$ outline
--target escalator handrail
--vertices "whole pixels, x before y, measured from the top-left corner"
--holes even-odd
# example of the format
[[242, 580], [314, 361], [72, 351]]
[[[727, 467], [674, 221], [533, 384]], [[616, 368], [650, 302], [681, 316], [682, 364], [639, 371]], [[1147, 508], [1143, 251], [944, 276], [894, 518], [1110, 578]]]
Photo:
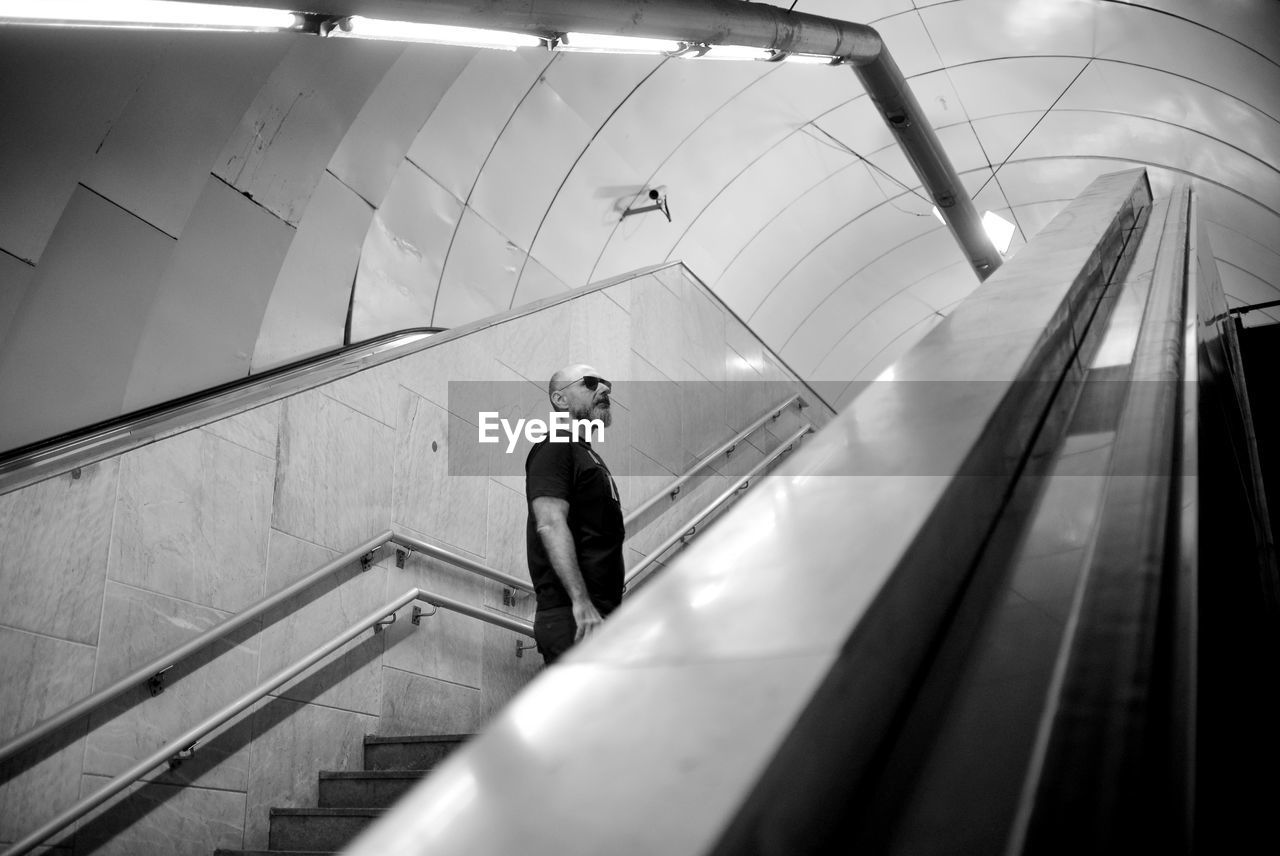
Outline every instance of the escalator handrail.
[[250, 408], [319, 385], [381, 361], [426, 347], [437, 334], [447, 332], [445, 327], [417, 327], [398, 331], [270, 369], [7, 451], [0, 456], [0, 496], [55, 475], [72, 470], [180, 432], [215, 418]]

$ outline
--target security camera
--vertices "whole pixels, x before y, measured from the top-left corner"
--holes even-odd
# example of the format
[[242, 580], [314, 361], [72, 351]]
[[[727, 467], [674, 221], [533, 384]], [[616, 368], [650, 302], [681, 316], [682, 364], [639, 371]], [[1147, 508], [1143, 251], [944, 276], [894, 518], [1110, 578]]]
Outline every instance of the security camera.
[[659, 190], [655, 189], [650, 189], [648, 192], [648, 197], [652, 200], [658, 200], [660, 196]]

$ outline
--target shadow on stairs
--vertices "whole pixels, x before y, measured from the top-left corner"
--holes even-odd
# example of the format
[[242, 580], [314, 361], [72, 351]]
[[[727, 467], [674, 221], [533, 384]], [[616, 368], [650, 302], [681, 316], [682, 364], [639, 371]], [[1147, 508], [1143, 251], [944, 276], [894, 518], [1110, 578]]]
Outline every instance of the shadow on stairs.
[[245, 856], [286, 853], [302, 856], [336, 853], [379, 817], [441, 760], [472, 735], [440, 735], [436, 736], [365, 736], [363, 751], [363, 771], [323, 771], [319, 773], [319, 799], [317, 808], [270, 808], [268, 850], [215, 850], [215, 856]]

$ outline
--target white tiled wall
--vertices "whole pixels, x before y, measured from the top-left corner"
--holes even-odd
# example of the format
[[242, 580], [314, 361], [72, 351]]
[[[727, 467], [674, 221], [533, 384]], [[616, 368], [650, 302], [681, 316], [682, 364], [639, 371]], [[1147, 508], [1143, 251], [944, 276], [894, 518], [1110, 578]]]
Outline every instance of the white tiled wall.
[[[230, 417], [0, 497], [0, 740], [13, 735], [392, 526], [402, 528], [525, 579], [524, 443], [506, 460], [504, 448], [450, 443], [449, 419], [473, 422], [486, 394], [457, 381], [498, 380], [502, 412], [528, 416], [545, 407], [546, 378], [567, 362], [588, 361], [615, 381], [616, 420], [600, 450], [616, 475], [627, 508], [647, 498], [695, 459], [790, 391], [789, 377], [745, 328], [680, 269], [671, 268], [573, 298], [291, 397]], [[128, 805], [82, 825], [76, 852], [126, 852], [165, 840], [167, 852], [208, 854], [210, 846], [265, 846], [270, 805], [314, 805], [318, 770], [356, 767], [365, 733], [452, 733], [476, 730], [540, 669], [535, 652], [516, 658], [517, 634], [441, 610], [417, 627], [403, 619], [378, 634], [366, 633], [302, 677], [287, 684], [178, 768], [156, 770]], [[503, 587], [419, 554], [397, 569], [390, 549], [370, 571], [353, 566], [172, 670], [165, 693], [153, 699], [140, 687], [5, 770], [0, 790], [0, 841], [12, 841], [174, 736], [407, 589], [415, 586], [531, 619], [532, 597], [505, 604]], [[763, 429], [662, 513], [632, 534], [628, 556], [633, 561], [656, 545], [799, 423], [790, 417]]]

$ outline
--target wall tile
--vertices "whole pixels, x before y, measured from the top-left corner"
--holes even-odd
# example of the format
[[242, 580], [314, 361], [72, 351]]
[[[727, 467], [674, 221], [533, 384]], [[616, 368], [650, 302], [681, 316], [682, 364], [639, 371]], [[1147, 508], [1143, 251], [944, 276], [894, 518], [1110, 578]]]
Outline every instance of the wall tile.
[[682, 380], [687, 345], [683, 338], [684, 330], [682, 317], [685, 310], [680, 299], [653, 276], [638, 279], [632, 282], [632, 347], [635, 353], [672, 380]]
[[319, 387], [321, 393], [388, 426], [395, 426], [399, 403], [399, 367], [394, 363], [384, 363], [334, 381]]
[[[85, 754], [85, 772], [110, 776], [118, 774], [255, 686], [259, 644], [252, 637], [258, 626], [254, 624], [210, 645], [167, 672], [165, 692], [152, 698], [143, 686], [120, 696], [91, 716], [92, 729]], [[103, 611], [103, 626], [93, 687], [101, 688], [231, 616], [227, 613], [109, 581]], [[152, 779], [169, 783], [196, 782], [209, 787], [244, 789], [247, 765], [244, 730], [232, 727], [230, 731], [202, 744], [194, 759], [171, 770], [164, 767], [148, 776]]]
[[285, 533], [344, 552], [389, 527], [388, 499], [391, 480], [392, 429], [325, 396], [316, 389], [293, 396], [284, 402], [274, 511], [272, 525]]
[[[38, 828], [78, 800], [85, 741], [83, 724], [70, 733], [71, 741], [46, 756], [22, 756], [0, 766], [0, 841], [13, 842]], [[66, 840], [55, 837], [50, 843], [63, 844]]]
[[[142, 853], [163, 853], [175, 856], [206, 856], [216, 848], [239, 848], [242, 842], [246, 803], [245, 792], [186, 787], [149, 783], [133, 791], [120, 802], [111, 803], [94, 818], [81, 823], [76, 838], [76, 852], [101, 856], [131, 856]], [[99, 776], [85, 775], [82, 784], [82, 796], [86, 796], [108, 784], [108, 779]]]
[[683, 319], [684, 337], [689, 346], [688, 362], [703, 377], [715, 383], [721, 383], [725, 381], [726, 312], [720, 304], [712, 299], [702, 287], [686, 278], [683, 282]]
[[517, 491], [504, 484], [491, 480], [488, 489], [488, 505], [486, 550], [487, 564], [496, 569], [525, 580], [529, 580], [526, 543], [527, 502], [523, 490]]
[[[92, 685], [94, 648], [0, 626], [0, 740], [9, 740], [88, 694]], [[14, 841], [74, 802], [77, 795], [84, 748], [84, 723], [76, 723], [0, 767], [0, 841]]]
[[69, 474], [57, 476], [0, 497], [0, 586], [6, 595], [0, 599], [0, 624], [91, 644], [97, 640], [119, 470], [118, 459], [81, 467], [78, 480]]
[[[380, 564], [361, 572], [359, 562], [354, 562], [265, 616], [257, 676], [262, 681], [329, 641], [336, 634], [367, 615], [385, 601], [386, 571]], [[365, 632], [301, 676], [272, 693], [301, 702], [309, 702], [376, 715], [380, 706], [383, 636], [371, 630]], [[273, 530], [271, 534], [266, 591], [279, 591], [335, 558], [336, 552]]]
[[378, 733], [384, 735], [451, 734], [470, 734], [478, 728], [482, 720], [480, 710], [481, 690], [418, 675], [387, 667], [384, 671], [383, 709], [378, 725]]
[[517, 641], [528, 647], [534, 644], [532, 639], [510, 630], [486, 623], [483, 627], [483, 680], [479, 716], [481, 722], [487, 722], [500, 710], [531, 680], [543, 669], [543, 657], [535, 650], [524, 650], [516, 657]]
[[[401, 398], [401, 414], [396, 441], [393, 521], [435, 539], [478, 555], [484, 555], [486, 531], [488, 463], [478, 444], [466, 442], [450, 445], [448, 417], [444, 409], [405, 389]], [[475, 475], [450, 475], [450, 469]], [[462, 456], [451, 461], [450, 455]]]
[[566, 305], [570, 318], [568, 333], [568, 349], [571, 360], [590, 363], [615, 382], [625, 382], [631, 375], [630, 354], [632, 343], [631, 317], [603, 293], [595, 292], [576, 299]]
[[314, 807], [318, 800], [318, 773], [323, 770], [356, 770], [361, 768], [364, 736], [375, 732], [377, 719], [365, 715], [312, 704], [301, 704], [285, 699], [273, 699], [260, 704], [252, 714], [254, 740], [250, 750], [250, 773], [244, 847], [263, 848], [267, 846], [269, 808], [273, 806]]
[[632, 359], [633, 382], [627, 385], [628, 406], [632, 417], [632, 446], [660, 464], [673, 475], [684, 471], [685, 455], [682, 445], [682, 387], [665, 376], [637, 352]]
[[[437, 610], [434, 615], [423, 617], [417, 627], [410, 622], [411, 607], [405, 607], [399, 621], [385, 630], [387, 649], [384, 663], [389, 667], [418, 675], [433, 677], [453, 684], [479, 688], [481, 680], [482, 634], [483, 621], [444, 609]], [[473, 605], [481, 605], [485, 580], [469, 572], [432, 558], [415, 554], [408, 559], [404, 569], [391, 568], [386, 591], [388, 600], [415, 586]], [[431, 606], [422, 604], [424, 610], [430, 612]]]
[[282, 406], [280, 402], [276, 401], [258, 407], [208, 424], [202, 429], [210, 434], [224, 439], [274, 460], [276, 456], [280, 418]]
[[93, 647], [0, 626], [0, 713], [0, 741], [7, 741], [89, 694], [93, 676], [95, 651]]
[[284, 260], [270, 295], [253, 351], [251, 370], [257, 372], [343, 345], [344, 327], [363, 241], [372, 218], [373, 208], [329, 173], [324, 173], [320, 178]]
[[475, 331], [461, 338], [448, 341], [398, 360], [400, 383], [408, 389], [443, 408], [449, 409], [449, 383], [509, 378], [512, 371], [499, 365], [493, 355], [497, 347], [497, 328]]
[[681, 472], [687, 469], [707, 453], [731, 437], [733, 433], [727, 428], [726, 393], [722, 388], [704, 379], [694, 379], [680, 383], [682, 444], [685, 457]]
[[114, 580], [234, 613], [261, 597], [269, 527], [274, 467], [270, 459], [200, 429], [162, 440], [122, 456], [119, 492], [108, 575]]
[[572, 314], [569, 304], [562, 303], [542, 309], [534, 315], [509, 321], [502, 325], [503, 334], [496, 340], [498, 360], [529, 380], [544, 386], [554, 372], [573, 361], [591, 362], [591, 356], [579, 357], [570, 351]]

